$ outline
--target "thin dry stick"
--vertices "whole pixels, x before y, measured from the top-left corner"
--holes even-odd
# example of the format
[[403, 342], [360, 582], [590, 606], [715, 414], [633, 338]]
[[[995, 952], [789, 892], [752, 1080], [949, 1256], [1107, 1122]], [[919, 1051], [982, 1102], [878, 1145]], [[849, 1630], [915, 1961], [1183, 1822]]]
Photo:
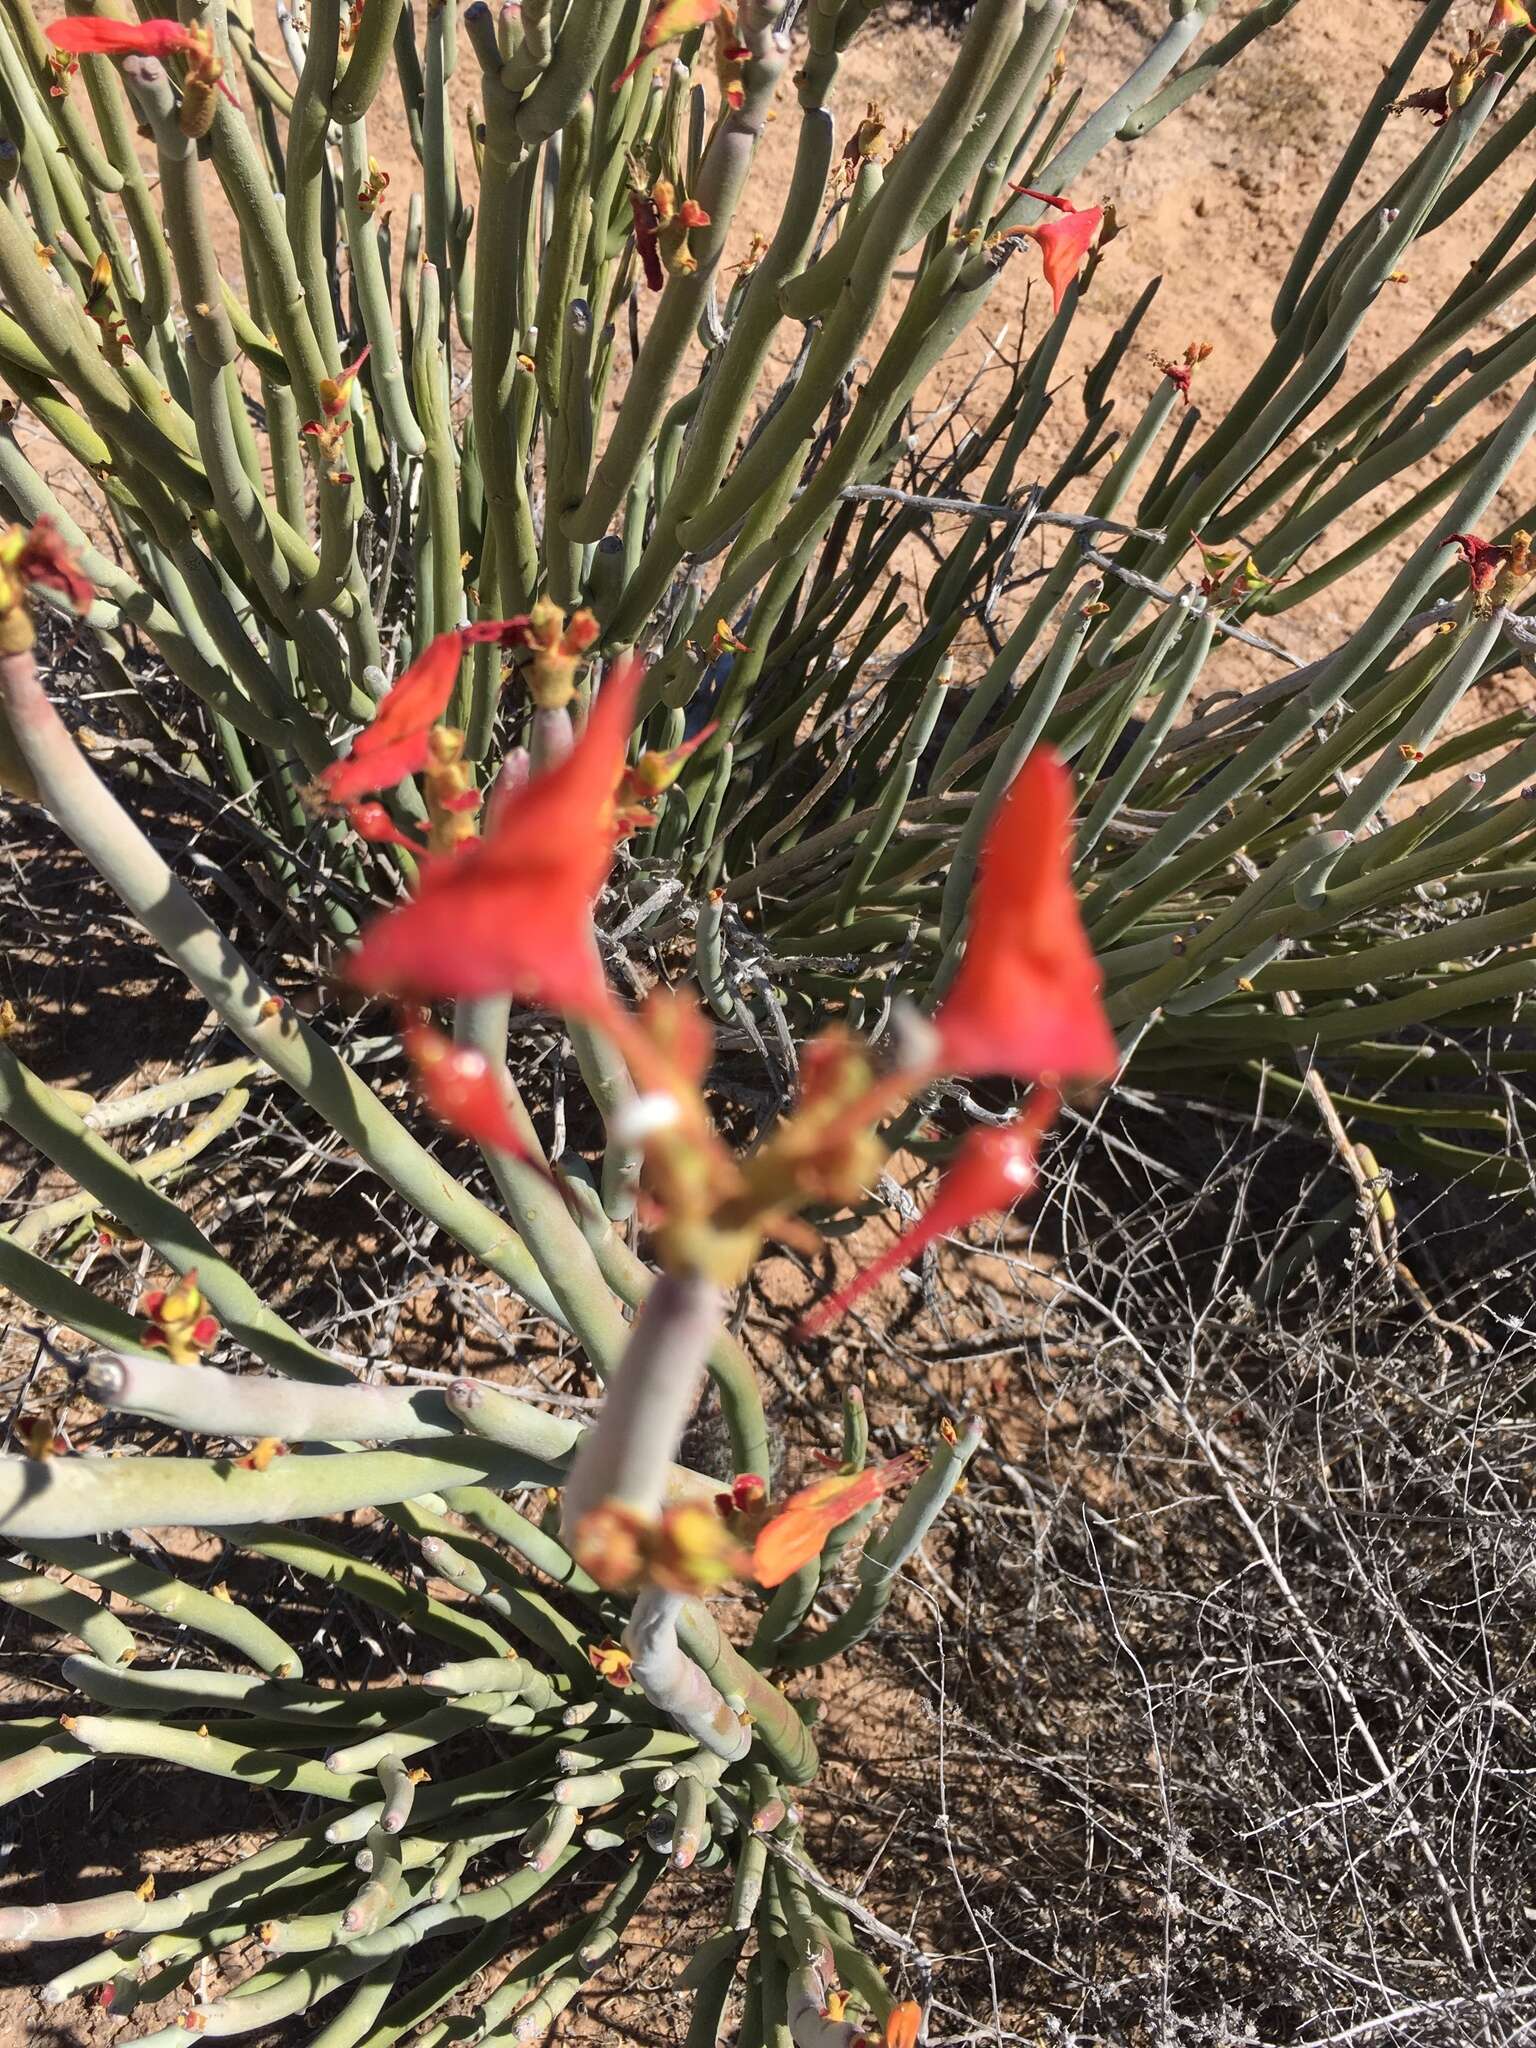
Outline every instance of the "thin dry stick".
[[[1380, 1775], [1380, 1786], [1391, 1798], [1440, 1895], [1450, 1930], [1466, 1967], [1476, 1969], [1476, 1958], [1447, 1878], [1412, 1805], [1362, 1713], [1351, 1686], [1336, 1663], [1291, 1586], [1258, 1525], [1228, 1477], [1220, 1456], [1185, 1400], [1114, 1308], [1063, 1277], [1057, 1281], [1061, 1289], [1107, 1317], [1140, 1357], [1162, 1396], [1175, 1408], [1260, 1561], [1304, 1637], [1318, 1669], [1345, 1712], [1351, 1726]], [[1201, 1325], [1188, 1334], [1191, 1359]]]

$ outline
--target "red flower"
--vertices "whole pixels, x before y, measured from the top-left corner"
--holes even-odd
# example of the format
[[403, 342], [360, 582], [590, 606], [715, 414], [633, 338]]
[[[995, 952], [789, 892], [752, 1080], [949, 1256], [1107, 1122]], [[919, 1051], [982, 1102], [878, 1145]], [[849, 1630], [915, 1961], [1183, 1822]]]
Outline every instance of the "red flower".
[[1044, 275], [1053, 297], [1053, 311], [1059, 312], [1068, 289], [1076, 279], [1104, 220], [1104, 208], [1077, 209], [1060, 197], [1021, 186], [1013, 186], [1009, 189], [1055, 208], [1063, 217], [1021, 230], [1029, 238], [1035, 241], [1041, 252]]
[[1011, 784], [988, 831], [973, 903], [967, 948], [961, 967], [934, 1020], [941, 1044], [935, 1069], [966, 1074], [1008, 1074], [1020, 1079], [1108, 1082], [1118, 1070], [1118, 1051], [1100, 1000], [1102, 978], [1080, 920], [1069, 868], [1071, 792], [1069, 774], [1052, 750], [1036, 746]]
[[488, 834], [425, 871], [415, 898], [372, 924], [346, 966], [346, 977], [357, 989], [424, 1001], [504, 994], [581, 1015], [604, 1016], [612, 1007], [592, 933], [591, 912], [611, 865], [616, 841], [615, 799], [643, 666], [631, 657], [612, 666], [581, 737], [566, 760], [499, 802]]
[[363, 840], [369, 843], [395, 846], [410, 852], [416, 858], [426, 857], [432, 851], [425, 843], [400, 831], [382, 804], [369, 800], [348, 805], [346, 809], [347, 821]]
[[417, 1022], [403, 1028], [402, 1043], [414, 1070], [418, 1092], [429, 1110], [444, 1124], [478, 1144], [524, 1159], [529, 1157], [527, 1146], [512, 1120], [501, 1078], [483, 1052], [457, 1045], [429, 1023]]
[[1059, 1097], [1049, 1089], [1035, 1091], [1021, 1116], [1011, 1124], [971, 1129], [940, 1183], [927, 1213], [880, 1256], [833, 1295], [813, 1308], [799, 1326], [803, 1335], [819, 1335], [877, 1282], [910, 1262], [939, 1236], [958, 1230], [983, 1216], [1009, 1209], [1030, 1192], [1036, 1179], [1038, 1145], [1059, 1107]]
[[183, 132], [199, 138], [207, 133], [213, 118], [215, 88], [235, 105], [239, 105], [223, 76], [223, 66], [210, 31], [161, 17], [131, 24], [101, 17], [75, 16], [50, 23], [45, 33], [57, 48], [74, 54], [141, 55], [162, 60], [175, 54], [187, 59], [180, 118]]
[[926, 1454], [919, 1449], [853, 1474], [836, 1473], [794, 1493], [758, 1533], [753, 1547], [751, 1576], [763, 1588], [776, 1587], [820, 1554], [828, 1536], [835, 1528], [895, 1486], [911, 1482], [922, 1468]]
[[160, 18], [131, 23], [101, 17], [73, 16], [49, 23], [45, 34], [58, 48], [78, 54], [144, 55], [159, 59], [185, 53], [198, 49], [198, 33], [178, 21]]
[[[426, 767], [431, 729], [443, 718], [455, 686], [465, 645], [487, 640], [503, 640], [516, 622], [499, 621], [482, 623], [437, 636], [396, 680], [379, 704], [373, 722], [356, 736], [348, 756], [322, 770], [315, 785], [329, 803], [346, 806], [362, 796], [392, 788], [404, 778]], [[360, 825], [365, 837], [377, 836]]]

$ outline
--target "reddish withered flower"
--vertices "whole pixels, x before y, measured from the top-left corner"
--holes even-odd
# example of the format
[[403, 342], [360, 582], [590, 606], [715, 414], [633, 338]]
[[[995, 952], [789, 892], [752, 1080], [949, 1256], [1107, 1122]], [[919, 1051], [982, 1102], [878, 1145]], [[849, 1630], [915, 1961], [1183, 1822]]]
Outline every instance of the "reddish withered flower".
[[1031, 1191], [1035, 1183], [1039, 1143], [1059, 1107], [1059, 1097], [1049, 1089], [1037, 1089], [1016, 1121], [1007, 1125], [971, 1129], [941, 1181], [928, 1211], [884, 1253], [825, 1301], [816, 1305], [800, 1323], [803, 1335], [819, 1335], [872, 1286], [910, 1262], [940, 1236], [958, 1230], [986, 1215], [1006, 1211]]
[[1475, 28], [1468, 29], [1465, 49], [1449, 52], [1450, 76], [1444, 84], [1421, 90], [1388, 105], [1388, 113], [1420, 112], [1430, 115], [1434, 126], [1443, 127], [1453, 114], [1466, 104], [1481, 81], [1490, 60], [1498, 54], [1500, 45], [1493, 37], [1499, 26], [1526, 26], [1530, 24], [1502, 20], [1496, 5], [1494, 16], [1482, 34]]
[[1444, 545], [1456, 545], [1468, 572], [1468, 582], [1477, 614], [1486, 615], [1500, 605], [1512, 602], [1532, 573], [1531, 534], [1517, 529], [1508, 544], [1488, 543], [1476, 535], [1459, 533], [1448, 536]]
[[1509, 551], [1500, 545], [1487, 542], [1475, 535], [1467, 533], [1454, 533], [1446, 537], [1444, 545], [1457, 547], [1469, 574], [1469, 588], [1478, 596], [1491, 589]]
[[365, 218], [378, 217], [382, 223], [383, 215], [378, 212], [391, 180], [389, 175], [371, 155], [368, 159], [368, 175], [360, 184], [357, 197], [359, 210]]
[[827, 1538], [834, 1529], [897, 1485], [904, 1485], [916, 1478], [926, 1460], [926, 1453], [920, 1449], [855, 1473], [834, 1473], [792, 1494], [757, 1533], [752, 1549], [751, 1577], [763, 1588], [776, 1587], [820, 1554]]
[[1202, 594], [1216, 606], [1234, 607], [1244, 600], [1272, 587], [1272, 580], [1261, 572], [1253, 555], [1244, 548], [1223, 550], [1210, 546], [1195, 532], [1191, 537], [1201, 556], [1202, 572], [1199, 586]]
[[1105, 219], [1103, 207], [1077, 209], [1061, 197], [1022, 186], [1013, 186], [1009, 189], [1057, 209], [1061, 217], [1020, 231], [1040, 248], [1044, 276], [1052, 294], [1054, 311], [1058, 313], [1069, 288], [1076, 279]]
[[402, 1029], [402, 1043], [414, 1071], [418, 1093], [429, 1110], [445, 1125], [476, 1143], [522, 1159], [529, 1157], [525, 1142], [512, 1120], [502, 1079], [484, 1054], [472, 1048], [459, 1046], [428, 1022], [416, 1021]]
[[619, 91], [650, 54], [667, 42], [682, 36], [716, 17], [721, 12], [721, 0], [659, 0], [651, 9], [642, 28], [641, 47], [633, 60], [614, 80], [612, 90]]
[[642, 669], [632, 657], [612, 666], [582, 735], [564, 761], [500, 802], [488, 834], [426, 870], [414, 899], [374, 922], [346, 966], [346, 979], [365, 992], [423, 1001], [503, 995], [597, 1018], [613, 1008], [592, 936], [591, 913], [612, 863], [617, 833], [615, 802]]
[[1188, 345], [1181, 360], [1165, 359], [1154, 354], [1149, 358], [1177, 389], [1186, 405], [1191, 402], [1193, 373], [1213, 352], [1214, 344], [1207, 342], [1195, 342]]
[[1102, 978], [1082, 926], [1070, 874], [1071, 787], [1068, 772], [1050, 748], [1035, 747], [1004, 797], [983, 847], [966, 951], [958, 973], [934, 1020], [941, 1044], [935, 1070], [973, 1075], [1006, 1074], [1025, 1080], [1056, 1079], [1108, 1082], [1118, 1069], [1118, 1051], [1100, 1000]]
[[63, 596], [77, 613], [85, 613], [95, 598], [94, 587], [52, 520], [42, 516], [24, 535], [19, 528], [0, 538], [0, 568], [22, 584], [51, 589]]
[[629, 194], [637, 249], [648, 288], [659, 293], [666, 283], [666, 274], [662, 264], [658, 239], [659, 219], [656, 204], [648, 191], [631, 187]]
[[637, 248], [647, 284], [653, 290], [661, 290], [669, 273], [696, 271], [698, 262], [690, 244], [690, 231], [710, 225], [711, 216], [693, 198], [680, 198], [674, 181], [661, 175], [646, 187], [646, 171], [632, 158], [630, 170], [630, 197]]

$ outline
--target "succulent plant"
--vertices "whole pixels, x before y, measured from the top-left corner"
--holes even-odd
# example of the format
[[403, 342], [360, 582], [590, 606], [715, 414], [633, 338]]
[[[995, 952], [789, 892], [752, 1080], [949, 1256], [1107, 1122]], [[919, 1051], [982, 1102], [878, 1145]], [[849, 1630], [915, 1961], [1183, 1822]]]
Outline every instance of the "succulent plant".
[[[1295, 4], [1264, 0], [1201, 51], [1215, 0], [1172, 0], [1165, 30], [1104, 104], [1080, 117], [1062, 47], [1070, 0], [980, 0], [923, 122], [899, 143], [872, 109], [839, 150], [829, 103], [866, 0], [786, 15], [755, 0], [576, 0], [464, 12], [482, 113], [458, 148], [454, 11], [318, 0], [271, 57], [238, 7], [151, 20], [0, 10], [0, 371], [30, 423], [0, 432], [0, 781], [45, 811], [242, 1046], [197, 1142], [213, 1144], [252, 1072], [270, 1073], [420, 1217], [566, 1331], [609, 1389], [586, 1429], [487, 1384], [367, 1386], [260, 1297], [178, 1203], [1, 1043], [0, 1117], [161, 1257], [173, 1276], [130, 1316], [42, 1255], [77, 1198], [0, 1239], [0, 1282], [98, 1347], [81, 1369], [100, 1402], [236, 1448], [208, 1458], [58, 1455], [47, 1415], [0, 1466], [0, 1529], [21, 1554], [0, 1596], [86, 1644], [65, 1666], [86, 1710], [22, 1731], [0, 1774], [11, 1799], [107, 1756], [148, 1757], [329, 1802], [329, 1815], [174, 1893], [4, 1908], [0, 1930], [39, 1941], [111, 1935], [47, 1995], [94, 1989], [122, 2013], [187, 1981], [203, 1957], [257, 1932], [268, 1961], [165, 2033], [255, 2031], [346, 1992], [323, 2043], [436, 2042], [523, 1903], [557, 1881], [580, 1905], [482, 2001], [474, 2038], [533, 2040], [575, 1996], [668, 1865], [733, 1864], [729, 1920], [689, 1961], [693, 2048], [717, 2040], [910, 2047], [924, 1987], [887, 1985], [860, 1914], [807, 1858], [794, 1796], [816, 1769], [812, 1728], [781, 1682], [864, 1639], [975, 1449], [975, 1432], [878, 1463], [852, 1400], [835, 1474], [780, 1492], [755, 1375], [721, 1311], [767, 1237], [858, 1206], [944, 1086], [997, 1077], [1033, 1091], [963, 1137], [927, 1215], [857, 1285], [1027, 1193], [1063, 1091], [1114, 1080], [1256, 1095], [1296, 1056], [1365, 1187], [1379, 1178], [1339, 1116], [1387, 1125], [1398, 1157], [1503, 1186], [1502, 1125], [1476, 1098], [1401, 1084], [1527, 1061], [1508, 1029], [1535, 976], [1527, 717], [1452, 723], [1479, 682], [1528, 655], [1529, 534], [1487, 532], [1488, 510], [1536, 428], [1533, 385], [1406, 505], [1318, 564], [1336, 523], [1531, 369], [1536, 321], [1474, 352], [1462, 341], [1536, 270], [1520, 198], [1407, 349], [1334, 405], [1351, 344], [1416, 239], [1476, 208], [1535, 119], [1526, 10], [1501, 0], [1433, 88], [1408, 90], [1448, 5], [1430, 0], [1368, 104], [1276, 296], [1273, 345], [1242, 397], [1203, 439], [1192, 397], [1206, 345], [1179, 346], [1122, 432], [1111, 395], [1154, 300], [1146, 293], [1083, 380], [1083, 430], [1048, 478], [1027, 475], [1066, 339], [1117, 230], [1085, 181], [1107, 142], [1147, 134]], [[37, 610], [83, 625], [107, 665], [147, 642], [186, 697], [186, 762], [244, 807], [279, 900], [320, 920], [353, 998], [389, 1004], [425, 1110], [480, 1145], [500, 1206], [484, 1203], [209, 916], [69, 733], [33, 649]], [[434, 1642], [403, 1684], [312, 1685], [272, 1619], [120, 1547], [143, 1527], [187, 1526], [343, 1590]], [[692, 936], [691, 980], [728, 1039], [781, 1031], [799, 1079], [792, 1109], [738, 1157], [708, 1116], [709, 1031], [675, 987], [620, 1002], [609, 977], [620, 930]], [[984, 426], [950, 439], [917, 431], [924, 383], [1015, 263], [1038, 264], [1050, 302]], [[506, 1061], [513, 1001], [558, 1014], [604, 1126], [600, 1187], [548, 1156]], [[1377, 558], [1427, 512], [1438, 515], [1339, 645], [1303, 664], [1258, 626]], [[766, 247], [731, 242], [764, 123], [788, 90], [799, 112], [783, 218]], [[416, 162], [401, 227], [366, 122], [382, 91], [401, 95]], [[1334, 236], [1388, 121], [1434, 121], [1387, 194]], [[706, 1371], [732, 1444], [729, 1488], [675, 1464]], [[827, 1628], [807, 1622], [824, 1575], [897, 1487], [906, 1495]], [[191, 1632], [197, 1657], [155, 1666], [94, 1585]], [[953, 534], [910, 622], [892, 565], [935, 524]], [[750, 1643], [732, 1643], [706, 1596], [734, 1583], [767, 1593]], [[90, 531], [66, 512], [32, 422], [89, 478]], [[1225, 702], [1205, 695], [1233, 645], [1283, 670]], [[978, 676], [958, 673], [960, 629], [979, 619], [994, 651]], [[367, 1554], [386, 1524], [414, 1558], [410, 1579]], [[413, 1762], [461, 1737], [492, 1763]], [[269, 1370], [235, 1375], [206, 1359], [226, 1342]], [[1025, 539], [1047, 548], [1022, 598], [1013, 580]]]

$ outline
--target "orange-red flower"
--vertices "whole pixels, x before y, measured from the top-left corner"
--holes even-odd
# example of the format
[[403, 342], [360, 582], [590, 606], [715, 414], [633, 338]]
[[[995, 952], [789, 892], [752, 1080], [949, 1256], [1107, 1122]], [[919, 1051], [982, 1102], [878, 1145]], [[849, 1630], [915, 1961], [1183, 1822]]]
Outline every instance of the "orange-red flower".
[[199, 42], [199, 32], [175, 20], [161, 18], [129, 23], [103, 17], [73, 16], [51, 22], [46, 29], [47, 38], [61, 49], [77, 54], [144, 55], [160, 59], [197, 50]]
[[426, 869], [414, 899], [373, 923], [347, 964], [346, 979], [365, 992], [423, 1001], [505, 995], [580, 1015], [603, 1017], [613, 1008], [592, 934], [591, 913], [612, 863], [617, 833], [615, 801], [643, 665], [630, 657], [613, 665], [580, 738], [564, 761], [500, 802], [487, 835]]
[[372, 722], [357, 735], [347, 756], [319, 772], [315, 786], [328, 803], [346, 806], [361, 797], [394, 787], [406, 776], [420, 772], [427, 764], [431, 730], [443, 717], [455, 687], [465, 646], [482, 640], [504, 641], [515, 621], [483, 622], [435, 637], [398, 678], [380, 702]]
[[430, 1024], [419, 1020], [402, 1029], [402, 1043], [414, 1071], [418, 1093], [430, 1111], [444, 1124], [478, 1144], [521, 1158], [528, 1158], [527, 1145], [511, 1117], [503, 1081], [492, 1063], [481, 1051], [458, 1045]]
[[1016, 1121], [1005, 1125], [971, 1129], [941, 1181], [928, 1211], [881, 1255], [829, 1298], [815, 1306], [801, 1322], [802, 1334], [820, 1334], [877, 1282], [910, 1262], [940, 1236], [958, 1230], [985, 1215], [1007, 1210], [1029, 1193], [1035, 1184], [1039, 1144], [1059, 1106], [1059, 1097], [1049, 1089], [1037, 1089]]
[[1040, 249], [1044, 275], [1053, 297], [1053, 311], [1059, 312], [1068, 289], [1076, 279], [1105, 219], [1103, 207], [1076, 209], [1064, 198], [1022, 186], [1013, 186], [1009, 189], [1057, 209], [1061, 217], [1021, 230]]
[[958, 973], [934, 1020], [940, 1043], [938, 1070], [974, 1075], [1007, 1074], [1020, 1079], [1108, 1082], [1118, 1069], [1118, 1051], [1100, 999], [1102, 978], [1081, 923], [1070, 874], [1071, 786], [1067, 770], [1050, 748], [1036, 747], [1009, 788], [988, 831], [973, 899], [967, 948]]
[[373, 844], [393, 845], [408, 851], [418, 859], [427, 856], [431, 850], [425, 842], [411, 837], [398, 828], [383, 805], [375, 801], [369, 800], [345, 806], [347, 821], [363, 840]]
[[613, 90], [618, 92], [649, 55], [664, 43], [682, 36], [716, 17], [721, 12], [721, 0], [657, 0], [647, 17], [642, 30], [640, 51], [613, 82]]
[[831, 1531], [896, 1485], [908, 1484], [922, 1468], [926, 1454], [919, 1449], [853, 1474], [836, 1472], [794, 1493], [757, 1533], [752, 1552], [751, 1576], [761, 1587], [774, 1588], [819, 1555]]
[[100, 54], [116, 56], [143, 55], [160, 60], [179, 55], [186, 60], [180, 123], [184, 133], [200, 139], [212, 127], [216, 90], [238, 105], [224, 77], [224, 68], [209, 30], [163, 17], [132, 23], [96, 16], [71, 16], [50, 23], [45, 33], [57, 48], [75, 55]]
[[893, 2006], [887, 2017], [883, 2031], [883, 2048], [916, 2048], [922, 2017], [921, 2008], [915, 2000], [903, 2000]]

